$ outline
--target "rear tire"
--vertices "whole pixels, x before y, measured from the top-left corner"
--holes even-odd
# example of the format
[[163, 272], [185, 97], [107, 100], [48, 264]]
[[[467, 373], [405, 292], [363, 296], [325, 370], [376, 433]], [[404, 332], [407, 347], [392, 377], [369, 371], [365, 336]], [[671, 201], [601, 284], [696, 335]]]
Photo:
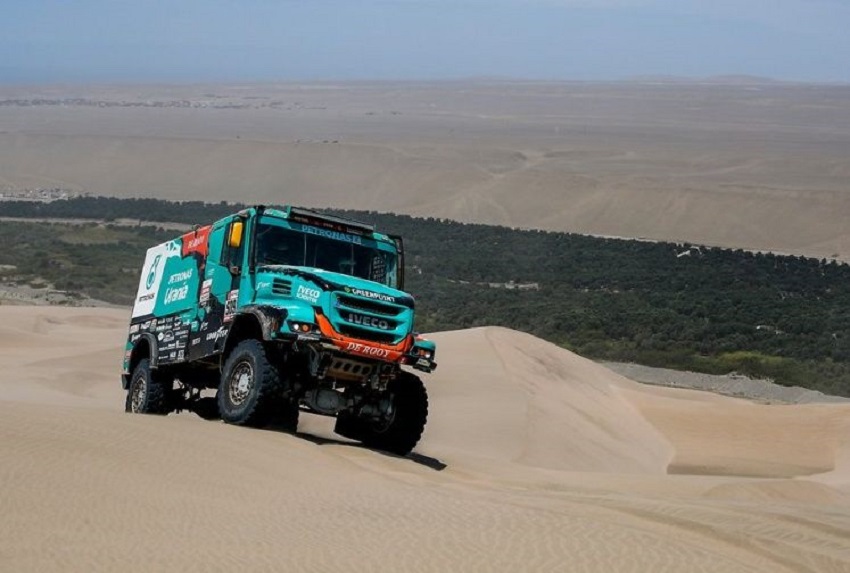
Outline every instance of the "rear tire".
[[387, 391], [392, 397], [393, 411], [388, 420], [382, 421], [365, 420], [344, 412], [339, 414], [335, 428], [335, 432], [351, 439], [359, 440], [366, 446], [404, 456], [412, 450], [420, 439], [427, 421], [428, 409], [428, 397], [425, 387], [418, 377], [405, 371], [388, 384]]
[[243, 340], [235, 346], [226, 361], [217, 395], [219, 410], [222, 420], [228, 423], [256, 427], [263, 427], [269, 423], [276, 410], [283, 406], [284, 385], [277, 369], [269, 360], [263, 345], [259, 340]]
[[146, 358], [139, 361], [133, 371], [127, 393], [125, 412], [148, 414], [165, 415], [174, 410], [172, 402], [174, 377], [150, 368], [150, 360]]

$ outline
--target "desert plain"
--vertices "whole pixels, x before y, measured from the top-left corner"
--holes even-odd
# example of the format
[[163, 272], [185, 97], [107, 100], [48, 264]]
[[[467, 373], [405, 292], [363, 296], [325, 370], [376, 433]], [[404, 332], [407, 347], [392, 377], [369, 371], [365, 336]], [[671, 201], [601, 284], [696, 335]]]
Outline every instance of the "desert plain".
[[850, 86], [791, 84], [737, 78], [707, 82], [640, 81], [612, 83], [479, 81], [153, 86], [0, 86], [0, 189], [60, 187], [96, 195], [279, 204], [373, 210], [549, 230], [683, 242], [850, 260], [850, 236], [845, 223], [850, 215]]
[[[2, 571], [570, 571], [850, 572], [850, 405], [845, 403], [763, 404], [699, 391], [646, 386], [530, 335], [496, 327], [434, 334], [440, 367], [426, 378], [431, 411], [425, 435], [412, 454], [401, 458], [361, 447], [333, 434], [331, 419], [304, 414], [296, 434], [234, 427], [185, 413], [162, 417], [124, 414], [120, 373], [129, 309], [1, 306], [0, 316], [0, 566]], [[746, 81], [700, 84], [650, 81], [608, 84], [481, 81], [474, 82], [211, 86], [0, 87], [0, 191], [53, 187], [95, 195], [294, 204], [388, 211], [507, 225], [849, 259], [850, 88]]]

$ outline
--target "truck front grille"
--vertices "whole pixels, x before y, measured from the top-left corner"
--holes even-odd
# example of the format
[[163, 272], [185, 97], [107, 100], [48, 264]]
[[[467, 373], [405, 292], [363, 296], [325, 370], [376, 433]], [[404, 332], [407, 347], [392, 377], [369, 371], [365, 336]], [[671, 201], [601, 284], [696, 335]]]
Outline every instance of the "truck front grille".
[[333, 314], [340, 333], [353, 338], [386, 344], [397, 344], [409, 331], [408, 318], [410, 311], [407, 307], [391, 302], [364, 298], [351, 293], [335, 292], [333, 300]]
[[386, 344], [391, 344], [395, 343], [398, 336], [392, 332], [378, 332], [347, 324], [342, 324], [339, 329], [340, 333], [346, 336], [362, 340], [366, 340]]

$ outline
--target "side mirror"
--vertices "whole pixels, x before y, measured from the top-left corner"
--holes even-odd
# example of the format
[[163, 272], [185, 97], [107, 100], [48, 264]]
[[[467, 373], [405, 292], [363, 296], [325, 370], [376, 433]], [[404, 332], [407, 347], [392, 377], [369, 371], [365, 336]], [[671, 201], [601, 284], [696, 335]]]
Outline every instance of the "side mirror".
[[232, 248], [238, 248], [241, 246], [242, 242], [244, 227], [244, 223], [238, 220], [231, 223], [228, 239], [228, 246]]

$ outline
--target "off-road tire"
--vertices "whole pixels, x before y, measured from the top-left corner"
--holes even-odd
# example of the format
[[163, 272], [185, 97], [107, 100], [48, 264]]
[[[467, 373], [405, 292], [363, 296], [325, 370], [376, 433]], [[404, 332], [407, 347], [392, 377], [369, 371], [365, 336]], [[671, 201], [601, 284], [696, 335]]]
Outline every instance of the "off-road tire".
[[145, 358], [139, 361], [133, 371], [127, 393], [125, 412], [149, 414], [165, 415], [173, 411], [173, 377], [160, 371], [151, 369], [149, 359]]
[[240, 342], [230, 353], [225, 363], [217, 396], [219, 410], [222, 420], [228, 423], [254, 427], [262, 427], [268, 424], [277, 410], [283, 405], [284, 384], [277, 369], [268, 358], [262, 342], [253, 339]]
[[428, 397], [425, 387], [418, 377], [404, 371], [388, 384], [387, 391], [392, 397], [394, 413], [389, 420], [382, 422], [361, 419], [344, 412], [338, 415], [335, 432], [346, 437], [360, 441], [366, 446], [400, 455], [407, 455], [419, 441], [426, 425], [428, 412]]

